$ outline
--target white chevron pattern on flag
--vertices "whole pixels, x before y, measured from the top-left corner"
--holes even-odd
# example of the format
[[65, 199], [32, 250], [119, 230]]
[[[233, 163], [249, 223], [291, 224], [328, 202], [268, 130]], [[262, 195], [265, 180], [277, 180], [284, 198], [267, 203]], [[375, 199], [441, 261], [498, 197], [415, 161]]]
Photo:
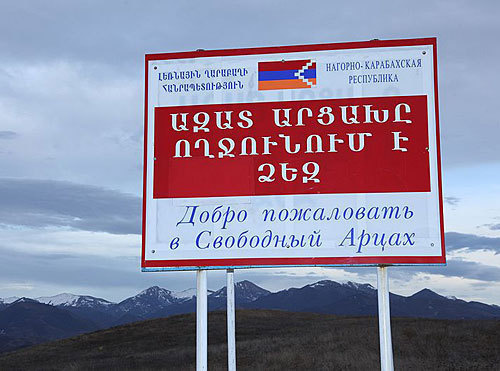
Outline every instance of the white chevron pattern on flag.
[[308, 86], [312, 87], [313, 85], [313, 83], [309, 81], [310, 80], [306, 78], [302, 75], [305, 71], [306, 70], [314, 64], [314, 61], [309, 61], [309, 62], [305, 64], [302, 68], [295, 73], [295, 76], [299, 78], [301, 81], [305, 82]]

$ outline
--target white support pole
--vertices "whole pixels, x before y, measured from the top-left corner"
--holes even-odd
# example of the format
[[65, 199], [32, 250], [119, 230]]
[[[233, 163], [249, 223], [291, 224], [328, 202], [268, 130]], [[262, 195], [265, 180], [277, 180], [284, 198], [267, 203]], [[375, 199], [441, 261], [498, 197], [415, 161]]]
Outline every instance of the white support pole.
[[378, 304], [379, 330], [381, 364], [381, 371], [394, 371], [392, 344], [391, 334], [390, 311], [389, 290], [387, 268], [386, 266], [379, 266], [377, 269], [377, 282]]
[[235, 327], [235, 305], [234, 282], [234, 269], [227, 269], [227, 281], [226, 285], [227, 303], [227, 336], [228, 358], [228, 371], [236, 371], [236, 350]]
[[197, 306], [196, 317], [197, 321], [196, 328], [196, 371], [207, 371], [208, 367], [207, 363], [208, 345], [208, 316], [207, 293], [207, 270], [197, 270], [197, 293], [196, 300]]

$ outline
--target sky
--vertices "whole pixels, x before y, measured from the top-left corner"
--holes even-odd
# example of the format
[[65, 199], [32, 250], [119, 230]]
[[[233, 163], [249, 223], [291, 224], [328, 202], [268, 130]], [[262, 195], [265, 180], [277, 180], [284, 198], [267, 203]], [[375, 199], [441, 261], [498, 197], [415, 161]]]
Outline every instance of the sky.
[[[496, 89], [500, 84], [500, 75], [497, 71], [500, 49], [498, 45], [500, 4], [497, 0], [476, 2], [453, 0], [408, 2], [394, 1], [304, 1], [66, 1], [1, 1], [0, 26], [0, 255], [0, 297], [18, 296], [37, 297], [69, 292], [97, 296], [118, 302], [154, 284], [175, 291], [195, 287], [195, 272], [140, 273], [143, 126], [144, 102], [144, 57], [146, 53], [269, 46], [429, 37], [437, 37], [445, 229], [448, 266], [390, 267], [390, 291], [408, 296], [426, 287], [443, 294], [500, 305], [500, 156], [498, 146], [500, 127]], [[298, 287], [323, 279], [376, 284], [376, 268], [298, 268], [237, 270], [235, 280], [248, 279], [272, 291], [294, 286]], [[224, 286], [224, 272], [209, 272], [209, 287], [215, 289]]]

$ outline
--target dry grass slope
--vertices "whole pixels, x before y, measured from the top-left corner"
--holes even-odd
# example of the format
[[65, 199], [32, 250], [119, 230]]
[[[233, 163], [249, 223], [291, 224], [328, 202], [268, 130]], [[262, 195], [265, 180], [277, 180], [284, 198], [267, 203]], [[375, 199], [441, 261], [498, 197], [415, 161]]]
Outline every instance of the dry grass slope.
[[[237, 312], [237, 353], [239, 370], [373, 370], [379, 369], [377, 320], [369, 317], [349, 318], [326, 315], [272, 311], [243, 310]], [[135, 323], [92, 333], [69, 339], [44, 344], [0, 356], [0, 370], [195, 370], [195, 316], [191, 314]], [[500, 321], [456, 321], [396, 318], [392, 320], [395, 367], [401, 370], [498, 370], [500, 348]], [[209, 370], [225, 370], [227, 353], [225, 328], [226, 322], [225, 312], [214, 312], [209, 314]]]

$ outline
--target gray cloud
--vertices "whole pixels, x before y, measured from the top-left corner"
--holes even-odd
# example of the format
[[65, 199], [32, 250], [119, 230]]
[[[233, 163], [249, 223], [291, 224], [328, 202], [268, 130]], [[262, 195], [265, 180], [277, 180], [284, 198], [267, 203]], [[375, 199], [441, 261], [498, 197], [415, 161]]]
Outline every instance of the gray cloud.
[[[100, 88], [92, 89], [95, 96], [78, 96], [78, 86], [87, 80], [96, 85], [95, 79], [111, 84], [117, 78], [133, 81], [121, 91], [143, 91], [143, 57], [145, 53], [174, 51], [296, 44], [400, 38], [429, 35], [438, 37], [442, 145], [444, 164], [456, 165], [498, 162], [496, 143], [500, 127], [495, 110], [495, 95], [491, 89], [500, 84], [500, 75], [487, 72], [497, 70], [496, 62], [500, 56], [498, 48], [485, 48], [485, 45], [495, 45], [500, 29], [496, 15], [500, 10], [500, 3], [492, 1], [475, 2], [444, 0], [436, 4], [411, 3], [402, 8], [398, 1], [333, 3], [329, 1], [313, 1], [311, 7], [322, 10], [313, 18], [303, 18], [300, 2], [264, 1], [241, 2], [236, 5], [234, 1], [198, 2], [194, 7], [191, 2], [173, 1], [151, 1], [145, 4], [139, 2], [103, 1], [68, 2], [61, 0], [42, 2], [20, 0], [3, 4], [0, 16], [0, 44], [2, 48], [0, 62], [7, 66], [15, 66], [24, 61], [30, 61], [30, 65], [50, 65], [55, 62], [67, 62], [71, 69], [81, 69], [83, 73], [70, 80], [69, 86], [61, 86], [57, 72], [52, 77], [54, 84], [44, 80], [43, 85], [55, 85], [46, 89], [53, 94], [67, 91], [64, 99], [51, 99], [46, 106], [47, 111], [61, 113], [71, 96], [78, 97], [68, 107], [78, 106], [78, 102], [90, 103], [92, 110], [78, 109], [79, 114], [90, 116], [89, 112], [96, 112], [95, 117], [79, 121], [75, 116], [76, 109], [71, 109], [71, 118], [63, 123], [74, 128], [93, 121], [112, 109], [110, 105], [98, 112], [95, 102], [104, 96]], [[128, 99], [120, 110], [133, 106], [134, 112], [113, 117], [118, 123], [132, 116], [140, 121], [142, 97], [140, 93]], [[35, 91], [28, 100], [35, 104], [41, 101], [45, 94]], [[15, 81], [23, 72], [16, 72], [5, 78]], [[295, 27], [297, 18], [303, 27]], [[55, 153], [62, 161], [63, 153]], [[354, 19], [357, 27], [350, 27]], [[38, 74], [48, 73], [42, 69]]]
[[16, 132], [12, 131], [0, 131], [0, 139], [13, 139], [19, 135]]
[[107, 257], [87, 255], [55, 254], [43, 254], [20, 252], [1, 246], [0, 251], [3, 257], [0, 262], [0, 282], [23, 282], [37, 286], [60, 287], [59, 290], [66, 291], [74, 291], [78, 294], [88, 292], [114, 300], [118, 299], [115, 292], [127, 292], [131, 295], [152, 285], [157, 285], [174, 290], [179, 290], [196, 286], [194, 272], [159, 273], [140, 273], [140, 257]]
[[490, 224], [483, 225], [489, 228], [491, 230], [500, 230], [500, 223], [494, 223]]
[[450, 251], [462, 249], [466, 249], [470, 251], [475, 250], [489, 250], [495, 252], [495, 254], [500, 254], [500, 237], [487, 237], [470, 234], [466, 234], [454, 232], [447, 232], [445, 236], [446, 251]]
[[59, 181], [24, 179], [0, 179], [0, 223], [10, 225], [17, 225], [33, 227], [64, 226], [82, 230], [105, 232], [116, 234], [141, 234], [141, 199], [136, 196], [98, 187]]
[[492, 266], [474, 262], [453, 259], [449, 259], [445, 268], [436, 270], [432, 270], [428, 268], [421, 271], [426, 271], [429, 273], [441, 274], [446, 276], [450, 276], [473, 279], [492, 282], [500, 282], [500, 267]]
[[392, 268], [390, 273], [391, 277], [402, 280], [408, 280], [411, 276], [415, 276], [419, 273], [438, 274], [447, 277], [453, 277], [478, 280], [486, 282], [500, 282], [500, 268], [475, 262], [455, 259], [447, 259], [447, 266], [424, 266], [396, 267]]
[[454, 197], [444, 197], [444, 201], [450, 205], [455, 206], [460, 202], [460, 198]]

